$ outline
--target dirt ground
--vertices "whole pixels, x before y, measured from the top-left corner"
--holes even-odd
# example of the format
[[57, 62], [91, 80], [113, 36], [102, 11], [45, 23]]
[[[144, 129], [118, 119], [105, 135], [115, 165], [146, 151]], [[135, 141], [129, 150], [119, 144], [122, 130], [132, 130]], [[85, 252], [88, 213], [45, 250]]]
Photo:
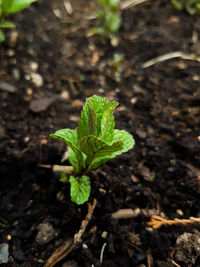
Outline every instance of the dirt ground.
[[[95, 1], [71, 0], [72, 11], [66, 7], [67, 1], [53, 0], [40, 0], [24, 11], [10, 17], [17, 23], [17, 28], [6, 32], [8, 38], [0, 46], [0, 209], [0, 217], [8, 222], [0, 228], [0, 244], [5, 243], [9, 244], [9, 260], [7, 266], [43, 266], [54, 251], [72, 238], [79, 231], [81, 223], [87, 214], [87, 204], [78, 206], [70, 201], [69, 187], [59, 182], [59, 175], [52, 171], [52, 166], [56, 164], [69, 165], [67, 160], [60, 163], [66, 148], [63, 143], [49, 138], [49, 134], [61, 128], [76, 128], [82, 106], [86, 97], [96, 94], [121, 103], [115, 112], [116, 128], [128, 130], [134, 137], [136, 142], [134, 149], [110, 161], [91, 173], [92, 189], [90, 202], [97, 198], [97, 204], [89, 224], [82, 237], [82, 242], [55, 266], [90, 266], [181, 267], [200, 266], [200, 223], [194, 223], [167, 225], [154, 229], [147, 224], [153, 215], [158, 215], [165, 219], [187, 219], [191, 217], [200, 218], [200, 59], [200, 17], [177, 11], [172, 8], [170, 1], [165, 0], [149, 1], [122, 11], [123, 21], [118, 34], [118, 45], [102, 45], [97, 36], [90, 36], [90, 30], [94, 23]], [[120, 82], [115, 82], [115, 74], [111, 66], [114, 53], [122, 54]], [[178, 51], [180, 56], [147, 66], [143, 64], [156, 57]], [[38, 236], [41, 232], [41, 224], [48, 229], [47, 239], [44, 243]], [[120, 218], [114, 218], [112, 214], [125, 208], [128, 216], [121, 210]], [[58, 202], [57, 192], [64, 192], [65, 198]]]

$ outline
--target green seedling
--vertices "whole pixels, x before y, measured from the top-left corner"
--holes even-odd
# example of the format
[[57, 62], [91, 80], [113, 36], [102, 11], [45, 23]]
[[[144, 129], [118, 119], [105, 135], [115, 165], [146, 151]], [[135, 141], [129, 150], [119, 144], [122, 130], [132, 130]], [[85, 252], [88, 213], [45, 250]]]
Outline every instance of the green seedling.
[[[36, 1], [37, 0], [0, 0], [0, 28], [14, 28], [15, 26], [15, 24], [9, 21], [5, 20], [5, 19], [8, 15], [13, 14], [22, 10], [26, 8], [27, 6]], [[0, 29], [0, 42], [2, 42], [5, 40], [5, 36], [3, 32]]]
[[97, 6], [96, 17], [97, 27], [93, 28], [92, 31], [95, 34], [97, 34], [101, 36], [101, 40], [104, 44], [109, 40], [113, 39], [121, 24], [121, 15], [119, 5], [119, 0], [97, 0]]
[[64, 141], [69, 147], [69, 160], [74, 169], [73, 175], [68, 178], [71, 186], [70, 190], [71, 200], [79, 205], [84, 203], [89, 199], [91, 188], [90, 179], [87, 175], [90, 170], [98, 168], [102, 164], [115, 157], [133, 148], [134, 144], [134, 140], [131, 134], [124, 130], [114, 129], [115, 123], [113, 113], [114, 109], [118, 106], [118, 103], [114, 101], [109, 101], [102, 97], [95, 95], [87, 99], [82, 111], [77, 130], [65, 129], [61, 129], [50, 135], [50, 137]]
[[193, 15], [200, 12], [200, 0], [172, 0], [172, 3], [175, 9], [179, 10], [183, 10], [184, 9], [191, 15]]
[[111, 68], [112, 72], [115, 75], [113, 75], [116, 82], [120, 82], [121, 80], [121, 74], [123, 69], [122, 68], [122, 63], [121, 65], [123, 58], [123, 56], [117, 53], [115, 53], [112, 60], [109, 63], [109, 64]]

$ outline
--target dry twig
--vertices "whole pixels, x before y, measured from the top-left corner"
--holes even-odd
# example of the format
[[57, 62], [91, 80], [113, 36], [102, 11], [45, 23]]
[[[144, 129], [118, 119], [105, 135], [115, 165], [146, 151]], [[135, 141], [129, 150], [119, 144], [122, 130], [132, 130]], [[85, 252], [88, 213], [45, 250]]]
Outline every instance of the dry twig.
[[120, 3], [120, 8], [121, 10], [125, 10], [132, 7], [145, 2], [149, 0], [126, 0]]
[[200, 57], [193, 54], [187, 54], [181, 51], [175, 51], [177, 52], [172, 52], [159, 56], [148, 61], [142, 64], [142, 68], [147, 68], [158, 63], [174, 58], [179, 58], [179, 57], [183, 59], [190, 60], [200, 61]]
[[74, 236], [74, 239], [69, 241], [65, 242], [65, 244], [56, 250], [50, 257], [45, 264], [44, 267], [52, 267], [54, 266], [68, 255], [77, 245], [77, 244], [81, 242], [82, 235], [83, 235], [85, 231], [88, 224], [92, 217], [92, 215], [96, 206], [97, 201], [94, 198], [92, 205], [89, 202], [88, 207], [88, 212], [86, 218], [82, 221], [80, 229]]
[[185, 225], [188, 224], [192, 224], [196, 222], [200, 223], [200, 218], [190, 217], [188, 218], [190, 219], [180, 219], [176, 218], [172, 220], [165, 219], [157, 215], [154, 215], [151, 217], [151, 221], [147, 222], [147, 225], [151, 226], [153, 229], [157, 229], [164, 225], [170, 225], [181, 224]]

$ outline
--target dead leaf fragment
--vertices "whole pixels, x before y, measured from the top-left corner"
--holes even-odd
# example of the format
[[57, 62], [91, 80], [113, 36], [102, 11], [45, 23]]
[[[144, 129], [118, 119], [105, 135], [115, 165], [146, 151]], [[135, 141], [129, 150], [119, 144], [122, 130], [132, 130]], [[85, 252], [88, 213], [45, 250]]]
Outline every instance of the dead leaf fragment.
[[32, 112], [37, 113], [44, 111], [57, 99], [53, 97], [44, 97], [46, 98], [36, 99], [31, 100], [29, 107], [29, 108]]

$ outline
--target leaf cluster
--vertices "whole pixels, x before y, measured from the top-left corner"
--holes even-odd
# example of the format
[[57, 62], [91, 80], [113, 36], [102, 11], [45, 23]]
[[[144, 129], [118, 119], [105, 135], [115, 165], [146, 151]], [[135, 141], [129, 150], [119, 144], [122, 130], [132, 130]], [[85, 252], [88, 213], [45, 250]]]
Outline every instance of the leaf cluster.
[[[24, 9], [29, 5], [38, 0], [0, 0], [0, 28], [14, 28], [15, 26], [15, 24], [11, 22], [7, 21], [5, 21], [5, 17], [6, 17], [11, 14], [13, 14], [20, 11]], [[3, 32], [0, 29], [0, 42], [2, 42], [5, 40], [5, 36]]]
[[93, 33], [100, 35], [102, 37], [102, 41], [104, 44], [107, 40], [111, 40], [115, 35], [119, 28], [121, 24], [121, 15], [119, 7], [119, 0], [97, 0], [97, 9], [96, 13], [97, 25], [98, 26], [93, 29]]
[[193, 15], [200, 12], [200, 0], [172, 0], [172, 3], [175, 9], [179, 10], [183, 10], [184, 9], [191, 15]]
[[65, 129], [61, 129], [50, 135], [53, 138], [63, 140], [69, 147], [69, 160], [74, 169], [74, 175], [70, 176], [71, 192], [71, 197], [72, 201], [81, 204], [88, 200], [90, 193], [90, 183], [89, 179], [86, 175], [90, 170], [98, 168], [102, 164], [122, 153], [126, 152], [134, 146], [134, 140], [131, 134], [123, 130], [114, 129], [115, 123], [113, 113], [114, 109], [117, 107], [118, 103], [114, 101], [109, 101], [102, 97], [94, 95], [94, 96], [86, 99], [86, 102], [81, 113], [81, 117], [79, 121], [77, 130]]

